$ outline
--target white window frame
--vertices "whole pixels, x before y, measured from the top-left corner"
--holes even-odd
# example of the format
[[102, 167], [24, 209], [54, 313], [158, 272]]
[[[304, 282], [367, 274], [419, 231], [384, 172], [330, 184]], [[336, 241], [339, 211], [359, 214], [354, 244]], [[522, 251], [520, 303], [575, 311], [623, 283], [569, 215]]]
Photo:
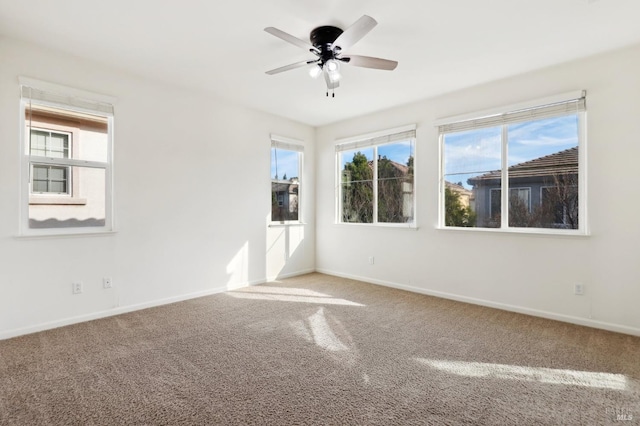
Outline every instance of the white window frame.
[[[20, 102], [20, 205], [19, 236], [45, 236], [110, 233], [115, 231], [113, 213], [113, 144], [114, 110], [115, 98], [69, 87], [19, 76], [20, 91], [21, 95]], [[40, 197], [48, 194], [33, 194], [31, 188], [31, 165], [36, 164], [71, 167], [95, 168], [105, 170], [105, 226], [91, 226], [56, 228], [29, 228], [29, 212], [30, 198], [35, 195]], [[107, 118], [107, 162], [82, 160], [70, 158], [53, 158], [30, 155], [29, 139], [30, 130], [25, 117], [26, 111], [32, 105], [36, 105], [63, 109], [74, 112], [98, 115]], [[51, 196], [65, 196], [65, 194], [51, 194]], [[69, 191], [74, 191], [70, 185]]]
[[[303, 224], [303, 212], [302, 203], [304, 195], [303, 186], [303, 174], [304, 168], [303, 164], [304, 160], [304, 148], [303, 141], [274, 134], [270, 134], [271, 144], [270, 153], [272, 148], [298, 152], [298, 193], [297, 197], [298, 209], [298, 220], [273, 221], [271, 209], [269, 215], [270, 226], [295, 225]], [[272, 192], [272, 182], [274, 181], [273, 176], [270, 176], [269, 184], [270, 186], [270, 195]]]
[[[468, 114], [450, 117], [436, 120], [434, 124], [438, 129], [439, 137], [440, 160], [439, 173], [440, 185], [438, 229], [451, 230], [461, 230], [473, 232], [506, 232], [532, 234], [545, 234], [579, 236], [589, 236], [587, 204], [586, 169], [587, 159], [586, 122], [587, 115], [586, 106], [586, 90], [581, 90], [560, 94], [545, 98]], [[528, 121], [545, 118], [545, 116], [533, 116], [535, 110], [558, 105], [560, 110], [563, 104], [568, 105], [572, 102], [576, 104], [576, 111], [568, 110], [563, 114], [550, 112], [546, 118], [561, 116], [567, 113], [576, 114], [578, 118], [578, 174], [579, 220], [578, 229], [537, 228], [531, 227], [509, 227], [509, 196], [510, 192], [508, 172], [508, 125]], [[501, 228], [469, 227], [454, 227], [445, 225], [445, 210], [444, 191], [445, 187], [444, 170], [444, 138], [445, 134], [461, 130], [453, 130], [460, 124], [468, 129], [501, 126], [501, 190]], [[513, 119], [517, 115], [522, 119]], [[496, 123], [492, 125], [486, 123]]]
[[[384, 227], [417, 229], [417, 165], [417, 146], [416, 123], [347, 138], [335, 140], [336, 151], [335, 160], [335, 216], [334, 221], [335, 225], [354, 226], [365, 226]], [[378, 222], [378, 147], [405, 141], [411, 140], [413, 144], [413, 156], [414, 160], [413, 167], [413, 201], [412, 205], [413, 221], [401, 223], [385, 222]], [[371, 223], [347, 222], [342, 221], [342, 173], [340, 159], [343, 152], [352, 151], [359, 148], [373, 148], [373, 170], [372, 174], [373, 192], [373, 217]]]

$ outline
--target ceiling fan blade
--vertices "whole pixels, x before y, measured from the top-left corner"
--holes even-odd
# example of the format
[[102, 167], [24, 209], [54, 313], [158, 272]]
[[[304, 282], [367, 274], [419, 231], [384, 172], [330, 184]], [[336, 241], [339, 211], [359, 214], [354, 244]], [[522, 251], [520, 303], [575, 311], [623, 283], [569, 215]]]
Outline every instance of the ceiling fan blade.
[[266, 27], [264, 31], [292, 44], [302, 48], [306, 50], [315, 51], [319, 50], [313, 46], [309, 43], [302, 40], [283, 31], [273, 27]]
[[327, 87], [327, 90], [332, 90], [338, 87], [339, 87], [339, 81], [337, 80], [333, 80], [330, 78], [329, 71], [325, 68], [324, 67], [323, 72], [324, 76]]
[[349, 27], [334, 41], [333, 46], [338, 46], [342, 52], [346, 50], [357, 42], [377, 25], [377, 21], [369, 16], [368, 15], [364, 15]]
[[369, 68], [384, 70], [394, 70], [397, 66], [399, 62], [380, 58], [366, 56], [354, 55], [349, 55], [349, 56], [340, 58], [340, 60], [355, 66]]
[[317, 60], [312, 60], [310, 61], [305, 61], [297, 62], [292, 64], [277, 68], [272, 70], [266, 71], [266, 74], [271, 75], [277, 74], [286, 71], [305, 66], [309, 64], [317, 62]]

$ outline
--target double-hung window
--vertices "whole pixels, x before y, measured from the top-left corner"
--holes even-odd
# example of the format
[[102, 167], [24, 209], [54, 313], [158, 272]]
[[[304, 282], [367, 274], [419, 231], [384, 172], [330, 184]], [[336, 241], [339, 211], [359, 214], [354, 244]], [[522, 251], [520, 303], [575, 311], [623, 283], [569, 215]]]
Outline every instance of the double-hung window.
[[65, 234], [109, 231], [113, 229], [111, 189], [112, 174], [113, 107], [110, 98], [52, 84], [21, 78], [21, 116], [22, 124], [21, 151], [22, 155], [21, 180], [21, 235]]
[[440, 223], [442, 227], [488, 228], [518, 231], [575, 234], [586, 234], [585, 145], [584, 135], [586, 108], [585, 92], [577, 92], [502, 110], [469, 116], [440, 120], [439, 129], [442, 158], [441, 165], [441, 196]]
[[[50, 165], [32, 165], [31, 173], [32, 179], [32, 193], [37, 194], [63, 194], [68, 195], [70, 186], [69, 171], [69, 167]], [[70, 150], [70, 133], [65, 133], [32, 128], [30, 136], [31, 140], [30, 155], [35, 156], [55, 158], [69, 158]]]
[[337, 167], [337, 223], [345, 223], [399, 225], [415, 227], [415, 174], [414, 169], [416, 128], [414, 124], [403, 127], [337, 141], [336, 147]]
[[304, 148], [301, 142], [271, 134], [271, 222], [282, 223], [297, 223], [301, 222], [301, 184], [303, 157]]

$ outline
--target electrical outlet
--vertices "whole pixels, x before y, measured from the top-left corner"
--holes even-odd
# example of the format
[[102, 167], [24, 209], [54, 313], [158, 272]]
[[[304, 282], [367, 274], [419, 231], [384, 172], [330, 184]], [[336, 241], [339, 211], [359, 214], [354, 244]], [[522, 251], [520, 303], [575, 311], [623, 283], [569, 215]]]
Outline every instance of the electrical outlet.
[[111, 278], [109, 278], [105, 277], [104, 279], [103, 277], [103, 288], [105, 289], [109, 289], [113, 287], [113, 283]]
[[374, 264], [374, 256], [370, 256], [368, 259], [369, 264], [372, 265]]
[[585, 286], [582, 284], [575, 284], [574, 287], [574, 294], [577, 295], [584, 295], [585, 291]]
[[73, 282], [72, 285], [72, 294], [79, 294], [83, 292], [83, 287], [82, 282]]

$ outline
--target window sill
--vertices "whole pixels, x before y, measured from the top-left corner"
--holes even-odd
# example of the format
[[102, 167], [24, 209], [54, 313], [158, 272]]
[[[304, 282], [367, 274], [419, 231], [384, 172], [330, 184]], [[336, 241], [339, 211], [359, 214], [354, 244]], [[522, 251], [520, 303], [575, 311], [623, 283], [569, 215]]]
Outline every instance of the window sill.
[[57, 196], [31, 196], [29, 199], [29, 204], [32, 205], [86, 205], [88, 201], [84, 198], [71, 197]]
[[579, 230], [564, 230], [549, 228], [492, 228], [470, 227], [447, 227], [439, 226], [435, 229], [439, 231], [452, 232], [468, 232], [472, 233], [475, 232], [501, 234], [520, 234], [532, 236], [545, 236], [578, 237], [589, 237], [591, 233]]
[[341, 227], [360, 227], [371, 228], [388, 229], [407, 230], [416, 231], [420, 228], [414, 223], [414, 224], [399, 223], [395, 224], [389, 223], [345, 223], [339, 222], [334, 224], [334, 226]]
[[106, 231], [99, 231], [95, 230], [79, 232], [75, 232], [67, 229], [63, 232], [56, 232], [28, 233], [21, 234], [13, 236], [15, 239], [20, 240], [48, 239], [53, 238], [64, 238], [87, 237], [101, 237], [112, 236], [118, 233], [114, 230]]
[[276, 228], [279, 227], [299, 226], [304, 226], [308, 224], [304, 222], [272, 222], [267, 226]]

